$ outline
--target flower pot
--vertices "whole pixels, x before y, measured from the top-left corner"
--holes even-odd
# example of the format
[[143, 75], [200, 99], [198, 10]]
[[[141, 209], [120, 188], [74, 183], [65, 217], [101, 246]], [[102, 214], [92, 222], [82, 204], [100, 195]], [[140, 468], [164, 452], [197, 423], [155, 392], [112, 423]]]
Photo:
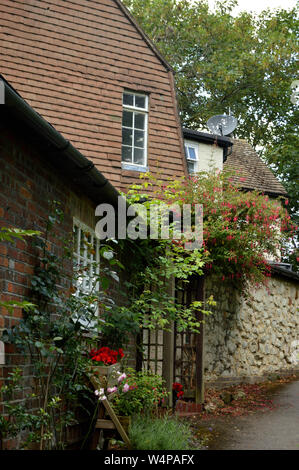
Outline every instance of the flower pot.
[[94, 377], [96, 377], [96, 379], [102, 387], [107, 387], [105, 386], [111, 387], [117, 384], [117, 380], [118, 376], [117, 374], [120, 370], [120, 363], [116, 363], [108, 366], [94, 365], [93, 365], [92, 369]]

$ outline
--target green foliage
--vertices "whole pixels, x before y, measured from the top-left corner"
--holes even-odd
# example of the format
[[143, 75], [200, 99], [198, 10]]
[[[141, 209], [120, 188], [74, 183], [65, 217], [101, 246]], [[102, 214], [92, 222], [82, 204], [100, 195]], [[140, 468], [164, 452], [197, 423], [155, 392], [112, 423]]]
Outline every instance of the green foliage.
[[158, 405], [161, 405], [167, 397], [168, 393], [163, 385], [164, 381], [161, 376], [153, 374], [147, 371], [143, 371], [137, 372], [132, 369], [127, 369], [125, 379], [118, 384], [118, 389], [116, 393], [114, 392], [111, 399], [111, 403], [115, 411], [118, 415], [129, 416], [136, 415], [142, 413], [151, 414], [157, 409]]
[[[202, 251], [194, 250], [191, 259], [191, 264], [196, 265], [192, 257], [199, 257], [200, 261], [206, 261], [201, 273], [210, 274], [214, 273], [223, 281], [228, 281], [244, 292], [248, 286], [248, 281], [261, 284], [271, 272], [267, 257], [277, 258], [283, 239], [287, 240], [292, 235], [294, 228], [287, 210], [281, 207], [280, 201], [274, 201], [256, 191], [246, 193], [240, 189], [236, 183], [235, 173], [210, 171], [197, 173], [194, 177], [172, 181], [167, 185], [151, 174], [143, 174], [141, 178], [145, 182], [129, 192], [135, 199], [135, 194], [143, 194], [145, 189], [150, 185], [155, 189], [149, 204], [159, 204], [178, 205], [189, 204], [193, 207], [197, 204], [203, 204], [203, 247]], [[174, 242], [174, 253], [188, 263], [186, 273], [189, 268], [188, 254], [184, 259], [183, 247]]]
[[[198, 300], [185, 305], [174, 301], [172, 285], [174, 280], [178, 280], [182, 289], [190, 282], [190, 278], [194, 275], [202, 275], [204, 266], [207, 258], [201, 249], [187, 250], [179, 243], [173, 243], [174, 227], [170, 224], [170, 239], [151, 239], [148, 235], [147, 239], [127, 240], [119, 244], [125, 258], [126, 270], [130, 275], [129, 279], [123, 282], [126, 287], [127, 303], [119, 309], [124, 313], [126, 312], [137, 320], [139, 327], [150, 329], [170, 330], [174, 321], [178, 331], [190, 330], [198, 333], [200, 326], [198, 319], [199, 314], [207, 315], [211, 313], [207, 308], [215, 304], [213, 298], [206, 299], [205, 303]], [[147, 177], [140, 185], [133, 184], [128, 191], [126, 197], [130, 204], [139, 204], [139, 208], [146, 208], [145, 217], [149, 216], [152, 205], [158, 205], [163, 201], [156, 198], [147, 198], [148, 187], [153, 184]], [[141, 207], [140, 200], [144, 201]], [[162, 220], [157, 220], [158, 225]]]
[[266, 10], [257, 15], [243, 11], [236, 16], [231, 15], [237, 1], [225, 1], [217, 2], [215, 9], [209, 9], [207, 1], [198, 0], [191, 2], [187, 0], [123, 0], [125, 4], [139, 23], [174, 69], [183, 124], [194, 129], [203, 128], [208, 118], [215, 114], [231, 111], [238, 119], [239, 123], [237, 131], [238, 137], [247, 139], [254, 145], [266, 145], [277, 137], [284, 135], [284, 130], [294, 114], [296, 107], [291, 101], [291, 82], [297, 78], [296, 50], [298, 51], [297, 37], [298, 23], [297, 9], [287, 9]]
[[4, 227], [0, 228], [0, 241], [13, 242], [15, 238], [25, 241], [24, 240], [25, 237], [32, 237], [40, 234], [40, 232], [38, 231], [28, 230], [24, 230], [16, 228], [7, 228]]
[[282, 182], [288, 193], [288, 203], [287, 208], [297, 228], [290, 245], [286, 247], [283, 260], [292, 264], [294, 270], [299, 271], [299, 234], [298, 230], [299, 224], [299, 187], [298, 183], [299, 179], [299, 157], [298, 153], [299, 143], [299, 139], [298, 134], [295, 133], [298, 127], [295, 122], [298, 122], [298, 109], [295, 116], [297, 117], [293, 120], [293, 124], [286, 130], [286, 134], [275, 140], [275, 142], [268, 146], [265, 153], [265, 158], [267, 162], [271, 164], [272, 169], [276, 175]]
[[128, 344], [130, 340], [130, 335], [136, 335], [140, 330], [140, 315], [129, 308], [115, 305], [110, 309], [105, 309], [101, 314], [101, 318], [103, 322], [101, 326], [101, 343], [103, 346], [107, 346], [113, 349], [122, 348]]
[[133, 449], [138, 450], [192, 450], [192, 432], [189, 426], [178, 419], [173, 417], [166, 416], [162, 418], [152, 418], [148, 416], [138, 416], [133, 419], [129, 431], [129, 437], [131, 441]]
[[[25, 242], [26, 237], [32, 237], [40, 234], [39, 231], [28, 230], [24, 230], [16, 228], [8, 228], [2, 227], [0, 230], [0, 241], [9, 242], [14, 242], [16, 238]], [[21, 302], [15, 301], [0, 301], [0, 307], [4, 307], [10, 312], [12, 312], [14, 308], [21, 308], [25, 310], [25, 311], [33, 307], [33, 303], [25, 301]]]
[[[203, 274], [204, 256], [197, 250], [186, 252], [179, 246], [172, 244], [170, 240], [153, 240], [147, 239], [134, 241], [126, 240], [122, 247], [127, 254], [132, 252], [132, 256], [127, 258], [127, 270], [130, 274], [130, 278], [124, 283], [127, 290], [127, 304], [120, 307], [120, 311], [135, 318], [140, 328], [170, 330], [172, 322], [176, 322], [178, 331], [188, 330], [199, 331], [200, 323], [197, 319], [198, 312], [208, 315], [210, 311], [206, 309], [203, 302], [195, 301], [188, 306], [174, 302], [171, 286], [173, 279], [180, 279], [183, 285], [189, 284], [189, 279], [192, 274]], [[206, 302], [207, 306], [216, 304], [211, 297]]]
[[[59, 409], [61, 399], [56, 396], [50, 398], [48, 405], [48, 412], [43, 408], [39, 408], [32, 412], [25, 406], [23, 401], [14, 401], [15, 393], [23, 391], [22, 374], [21, 369], [17, 368], [10, 374], [8, 385], [1, 387], [1, 393], [5, 398], [5, 411], [7, 416], [0, 415], [0, 437], [17, 437], [20, 431], [26, 431], [26, 438], [22, 443], [22, 448], [28, 448], [32, 443], [39, 442], [46, 442], [53, 439], [53, 435], [49, 428], [49, 421], [52, 419], [49, 413]], [[64, 418], [65, 424], [73, 424], [72, 416], [67, 417], [67, 413]], [[36, 398], [35, 392], [28, 397], [28, 400]], [[44, 428], [48, 429], [41, 433]]]

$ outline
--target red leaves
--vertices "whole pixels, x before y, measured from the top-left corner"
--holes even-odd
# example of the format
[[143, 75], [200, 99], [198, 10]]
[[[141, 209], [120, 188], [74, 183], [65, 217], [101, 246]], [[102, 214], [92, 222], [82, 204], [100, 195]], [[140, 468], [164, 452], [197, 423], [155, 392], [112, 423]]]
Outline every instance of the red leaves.
[[274, 404], [271, 398], [270, 392], [272, 387], [276, 387], [277, 384], [286, 383], [294, 379], [297, 376], [291, 376], [283, 379], [280, 379], [273, 383], [271, 382], [260, 384], [244, 384], [224, 389], [232, 395], [233, 399], [231, 403], [225, 404], [221, 398], [221, 394], [225, 391], [223, 390], [207, 389], [205, 396], [205, 404], [213, 404], [215, 408], [211, 411], [211, 407], [207, 407], [209, 411], [204, 411], [200, 414], [201, 419], [207, 419], [211, 417], [226, 416], [240, 416], [257, 411], [273, 410], [277, 405]]

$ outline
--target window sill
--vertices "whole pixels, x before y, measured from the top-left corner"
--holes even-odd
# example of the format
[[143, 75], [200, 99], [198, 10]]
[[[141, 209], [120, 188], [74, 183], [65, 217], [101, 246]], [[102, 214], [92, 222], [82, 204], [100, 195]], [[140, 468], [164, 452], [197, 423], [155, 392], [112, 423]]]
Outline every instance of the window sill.
[[149, 171], [149, 168], [145, 166], [132, 164], [128, 163], [122, 162], [122, 169], [125, 170], [140, 172], [144, 172], [144, 173]]

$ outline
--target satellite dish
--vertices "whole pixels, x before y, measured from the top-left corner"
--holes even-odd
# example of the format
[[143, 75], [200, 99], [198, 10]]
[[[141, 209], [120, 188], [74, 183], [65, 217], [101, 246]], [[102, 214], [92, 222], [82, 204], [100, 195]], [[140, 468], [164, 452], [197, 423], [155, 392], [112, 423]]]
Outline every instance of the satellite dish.
[[207, 121], [207, 125], [209, 129], [213, 134], [220, 135], [222, 136], [231, 134], [237, 126], [238, 122], [236, 118], [230, 115], [216, 115], [212, 117]]

